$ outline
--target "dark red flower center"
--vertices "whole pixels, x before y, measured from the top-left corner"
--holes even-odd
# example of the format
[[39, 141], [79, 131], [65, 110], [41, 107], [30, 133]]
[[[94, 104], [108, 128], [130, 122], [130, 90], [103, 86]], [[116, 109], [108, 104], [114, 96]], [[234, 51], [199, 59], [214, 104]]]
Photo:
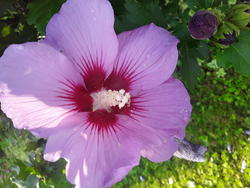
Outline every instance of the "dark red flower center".
[[[104, 70], [100, 67], [95, 67], [88, 71], [82, 73], [83, 81], [81, 85], [74, 83], [68, 80], [62, 82], [67, 89], [60, 90], [61, 95], [57, 96], [67, 101], [67, 105], [69, 105], [72, 107], [72, 111], [84, 112], [88, 112], [88, 121], [89, 127], [98, 131], [99, 132], [107, 131], [107, 132], [111, 130], [115, 131], [117, 127], [117, 114], [123, 114], [129, 115], [130, 110], [134, 107], [128, 102], [131, 102], [132, 98], [131, 99], [128, 93], [130, 89], [130, 79], [126, 78], [124, 74], [113, 72], [106, 78], [106, 74]], [[115, 96], [113, 99], [113, 94]]]

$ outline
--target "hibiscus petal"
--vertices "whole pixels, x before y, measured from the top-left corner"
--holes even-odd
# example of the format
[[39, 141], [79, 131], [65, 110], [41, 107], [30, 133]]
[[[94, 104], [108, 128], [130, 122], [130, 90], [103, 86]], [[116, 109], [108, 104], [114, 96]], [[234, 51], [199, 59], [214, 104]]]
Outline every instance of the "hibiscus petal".
[[134, 120], [129, 118], [126, 116], [119, 116], [117, 125], [118, 129], [114, 132], [110, 132], [106, 134], [100, 134], [92, 129], [88, 123], [86, 114], [82, 113], [74, 116], [66, 118], [61, 124], [69, 124], [68, 126], [60, 125], [60, 127], [69, 127], [64, 129], [60, 129], [51, 136], [49, 138], [46, 146], [44, 158], [50, 161], [55, 161], [61, 157], [65, 158], [67, 162], [66, 173], [68, 179], [72, 184], [76, 184], [76, 187], [92, 187], [90, 188], [108, 187], [124, 178], [133, 167], [139, 164], [141, 149], [146, 145], [152, 144], [159, 145], [161, 141], [153, 129], [141, 126]]
[[153, 89], [145, 90], [136, 97], [134, 102], [135, 108], [131, 114], [133, 118], [141, 124], [153, 128], [157, 132], [158, 132], [163, 142], [160, 144], [147, 145], [142, 151], [142, 155], [155, 162], [160, 162], [166, 160], [168, 160], [177, 149], [177, 143], [175, 142], [175, 138], [183, 139], [185, 135], [185, 128], [190, 119], [191, 111], [192, 107], [191, 107], [189, 95], [183, 85], [180, 81], [173, 78], [171, 78], [166, 82], [161, 85]]
[[168, 79], [172, 74], [176, 66], [178, 55], [177, 46], [178, 40], [167, 31], [162, 28], [158, 27], [153, 24], [149, 24], [151, 25], [141, 27], [137, 29], [130, 31], [122, 33], [118, 36], [119, 44], [119, 48], [118, 57], [114, 67], [114, 73], [118, 77], [123, 75], [123, 79], [127, 80], [131, 84], [130, 88], [138, 90], [139, 89], [149, 89], [154, 87], [162, 83]]
[[164, 136], [162, 136], [163, 141], [161, 144], [157, 145], [153, 145], [153, 144], [145, 146], [142, 150], [141, 153], [143, 157], [145, 157], [154, 162], [162, 162], [170, 159], [177, 150], [178, 148], [178, 144], [173, 136], [167, 135], [165, 132]]
[[[102, 80], [111, 72], [115, 57], [116, 57], [118, 48], [118, 40], [113, 28], [114, 20], [114, 16], [112, 8], [110, 4], [107, 0], [68, 0], [62, 7], [59, 13], [53, 16], [48, 25], [46, 31], [46, 41], [63, 52], [67, 57], [79, 66], [89, 85], [91, 85], [93, 78], [96, 82], [101, 83], [100, 79], [96, 81], [96, 77], [98, 77]], [[93, 75], [92, 72], [99, 72]]]
[[[57, 97], [58, 94], [57, 89], [67, 89], [65, 85], [61, 83], [66, 79], [77, 84], [82, 82], [82, 78], [73, 64], [69, 62], [65, 56], [51, 47], [41, 42], [35, 42], [33, 43], [27, 43], [20, 45], [11, 45], [0, 59], [0, 68], [1, 72], [0, 77], [0, 95], [1, 107], [8, 117], [11, 118], [16, 128], [36, 129], [40, 127], [55, 127], [67, 114], [70, 109], [66, 106], [64, 101]], [[32, 132], [38, 136], [39, 136], [38, 132]]]
[[136, 120], [140, 122], [144, 125], [149, 126], [154, 128], [167, 129], [185, 128], [190, 119], [192, 107], [190, 103], [190, 98], [187, 91], [182, 83], [178, 80], [172, 77], [170, 79], [157, 87], [143, 91], [136, 96], [134, 100], [135, 109], [132, 114]]
[[62, 151], [70, 152], [71, 150], [72, 145], [77, 144], [79, 142], [73, 143], [75, 142], [71, 143], [69, 142], [73, 140], [74, 136], [78, 134], [82, 129], [87, 119], [87, 114], [86, 112], [82, 112], [80, 113], [74, 114], [67, 117], [63, 119], [57, 127], [49, 129], [45, 129], [42, 131], [52, 131], [53, 133], [49, 138], [47, 142], [44, 157], [47, 160], [52, 162], [56, 161], [61, 157], [63, 156]]

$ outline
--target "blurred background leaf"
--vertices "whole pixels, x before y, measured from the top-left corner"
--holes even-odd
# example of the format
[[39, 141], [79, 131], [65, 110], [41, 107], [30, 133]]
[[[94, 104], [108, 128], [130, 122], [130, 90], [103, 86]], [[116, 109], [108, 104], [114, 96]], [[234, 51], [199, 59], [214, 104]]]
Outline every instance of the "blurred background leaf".
[[13, 0], [2, 0], [4, 1], [0, 1], [0, 16], [4, 16], [2, 15], [8, 10], [9, 11], [13, 10], [13, 4], [17, 1]]
[[167, 24], [166, 20], [167, 18], [165, 15], [160, 5], [159, 7], [159, 1], [157, 0], [150, 1], [144, 2], [133, 0], [126, 0], [124, 6], [125, 11], [124, 11], [122, 15], [118, 15], [116, 18], [115, 28], [118, 33], [122, 32], [123, 31], [130, 30], [136, 28], [140, 26], [149, 24], [153, 22], [158, 25], [163, 27]]
[[0, 15], [0, 54], [1, 56], [5, 48], [9, 45], [15, 43], [13, 44], [23, 43], [25, 42], [37, 40], [37, 33], [36, 29], [32, 26], [28, 25], [26, 21], [27, 7], [28, 0], [4, 0], [0, 2], [0, 10], [1, 8]]
[[48, 22], [53, 15], [58, 12], [61, 6], [66, 0], [32, 0], [28, 5], [28, 9], [27, 22], [32, 25], [32, 24], [36, 26], [37, 31], [41, 33], [41, 34], [45, 34], [45, 32], [46, 26]]

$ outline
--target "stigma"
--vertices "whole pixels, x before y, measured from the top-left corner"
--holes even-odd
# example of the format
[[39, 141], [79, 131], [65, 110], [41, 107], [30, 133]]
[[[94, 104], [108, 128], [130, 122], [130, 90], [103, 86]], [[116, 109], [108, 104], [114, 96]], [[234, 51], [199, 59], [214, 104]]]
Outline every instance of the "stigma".
[[100, 109], [104, 109], [108, 111], [110, 111], [112, 106], [113, 107], [118, 106], [119, 108], [120, 109], [124, 107], [125, 105], [129, 105], [130, 103], [130, 101], [131, 95], [123, 89], [118, 90], [120, 91], [114, 90], [107, 90], [103, 89], [99, 91], [91, 94], [90, 96], [93, 98], [93, 111], [99, 110]]

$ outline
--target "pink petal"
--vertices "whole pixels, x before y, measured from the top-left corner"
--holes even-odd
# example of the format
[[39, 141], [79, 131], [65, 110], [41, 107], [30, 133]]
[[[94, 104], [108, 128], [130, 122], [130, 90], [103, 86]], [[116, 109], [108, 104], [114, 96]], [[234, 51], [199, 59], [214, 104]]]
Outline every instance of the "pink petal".
[[[61, 124], [69, 124], [66, 129], [59, 129], [54, 135], [50, 136], [46, 146], [44, 158], [50, 161], [54, 161], [64, 156], [67, 162], [66, 172], [67, 178], [72, 184], [76, 184], [76, 187], [90, 187], [92, 188], [109, 187], [113, 184], [123, 179], [131, 169], [139, 163], [141, 149], [145, 146], [151, 144], [159, 145], [161, 141], [153, 129], [144, 127], [136, 123], [136, 121], [125, 116], [119, 116], [119, 124], [121, 128], [115, 132], [110, 132], [104, 135], [98, 135], [98, 132], [90, 128], [86, 118], [86, 114], [82, 113], [65, 119]], [[60, 127], [65, 127], [65, 125], [60, 125]]]
[[156, 145], [150, 144], [152, 145], [148, 145], [143, 148], [141, 153], [143, 157], [145, 157], [154, 162], [162, 162], [170, 159], [177, 150], [178, 149], [178, 145], [176, 141], [175, 140], [174, 135], [171, 136], [167, 134], [167, 131], [164, 132], [166, 133], [162, 135], [162, 141], [164, 141], [160, 144]]
[[133, 111], [132, 117], [141, 124], [153, 128], [157, 132], [158, 132], [162, 140], [162, 144], [150, 145], [146, 146], [142, 151], [142, 155], [155, 162], [161, 162], [165, 160], [168, 160], [177, 149], [177, 144], [174, 138], [178, 138], [183, 139], [185, 135], [185, 128], [188, 123], [190, 119], [191, 111], [190, 99], [188, 94], [185, 88], [181, 82], [171, 77], [169, 80], [156, 88], [143, 91], [143, 93], [139, 94], [135, 100], [136, 110]]
[[76, 135], [80, 133], [87, 119], [87, 113], [85, 112], [81, 112], [83, 113], [79, 113], [72, 115], [71, 115], [63, 119], [57, 127], [50, 129], [46, 129], [42, 131], [50, 131], [54, 132], [50, 136], [47, 142], [44, 157], [47, 160], [52, 162], [56, 161], [65, 154], [62, 154], [62, 151], [69, 152], [71, 151], [72, 144], [79, 144], [72, 142], [74, 143], [70, 143], [70, 142], [75, 136]]
[[[59, 13], [53, 16], [48, 25], [46, 31], [46, 41], [60, 50], [73, 62], [77, 63], [86, 79], [89, 80], [89, 84], [91, 85], [91, 81], [97, 77], [103, 80], [112, 70], [114, 60], [117, 54], [118, 46], [118, 40], [113, 28], [114, 20], [114, 14], [110, 3], [106, 0], [68, 0], [62, 7]], [[98, 72], [98, 74], [91, 74], [94, 72]]]
[[[54, 127], [66, 116], [69, 110], [64, 104], [66, 103], [56, 96], [59, 94], [56, 91], [60, 88], [62, 89], [66, 87], [61, 83], [66, 78], [76, 83], [81, 83], [82, 79], [79, 73], [72, 63], [71, 64], [64, 55], [44, 43], [35, 42], [33, 43], [27, 43], [20, 45], [11, 45], [0, 59], [0, 68], [1, 72], [0, 77], [0, 95], [1, 107], [8, 117], [11, 118], [16, 128], [36, 129], [40, 127]], [[38, 131], [33, 133], [39, 136]]]
[[185, 128], [190, 119], [192, 107], [190, 103], [190, 98], [187, 91], [181, 82], [172, 77], [167, 81], [157, 87], [143, 91], [135, 97], [135, 102], [134, 100], [135, 105], [138, 110], [134, 110], [133, 114], [135, 119], [139, 121], [143, 124], [154, 128], [167, 129]]
[[122, 33], [118, 36], [119, 44], [119, 52], [118, 56], [117, 61], [114, 68], [114, 74], [122, 76], [124, 80], [127, 80], [131, 85], [131, 89], [148, 89], [153, 88], [167, 80], [172, 74], [176, 66], [178, 55], [177, 46], [178, 40], [167, 31], [164, 29], [154, 25], [155, 24], [149, 24], [151, 25], [144, 26], [134, 30]]

